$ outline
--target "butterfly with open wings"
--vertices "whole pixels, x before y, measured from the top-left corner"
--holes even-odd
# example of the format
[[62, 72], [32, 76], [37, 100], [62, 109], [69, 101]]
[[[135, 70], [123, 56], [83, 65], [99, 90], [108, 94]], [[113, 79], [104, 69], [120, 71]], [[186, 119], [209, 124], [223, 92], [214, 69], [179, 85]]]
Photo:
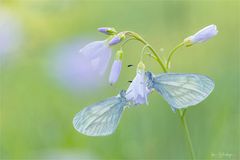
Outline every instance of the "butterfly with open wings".
[[[214, 88], [214, 82], [208, 77], [203, 75], [197, 74], [166, 73], [163, 73], [155, 76], [152, 72], [145, 72], [145, 79], [146, 87], [150, 90], [156, 90], [167, 102], [173, 110], [186, 108], [190, 106], [194, 106], [202, 101], [207, 98]], [[112, 134], [116, 129], [119, 123], [122, 114], [125, 108], [138, 105], [126, 99], [126, 91], [121, 91], [119, 95], [106, 99], [98, 103], [92, 105], [85, 108], [81, 111], [76, 114], [73, 120], [73, 124], [75, 129], [79, 132], [86, 135], [91, 136], [104, 136]]]

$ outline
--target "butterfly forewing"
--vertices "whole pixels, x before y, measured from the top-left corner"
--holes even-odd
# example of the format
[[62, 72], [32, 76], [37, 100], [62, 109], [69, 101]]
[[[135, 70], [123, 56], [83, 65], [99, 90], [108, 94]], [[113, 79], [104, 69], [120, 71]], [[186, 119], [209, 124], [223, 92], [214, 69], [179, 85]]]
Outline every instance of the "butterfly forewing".
[[117, 127], [118, 124], [125, 105], [126, 105], [126, 103], [121, 97], [117, 96], [116, 97], [112, 97], [100, 102], [85, 108], [81, 111], [76, 114], [73, 120], [73, 124], [75, 129], [79, 132], [86, 135], [91, 136], [103, 136], [108, 135], [113, 133]]
[[168, 73], [164, 73], [166, 74], [161, 74], [155, 77], [154, 79], [153, 88], [155, 88], [164, 98], [171, 106], [172, 107], [179, 109], [181, 108], [185, 108], [189, 106], [195, 105], [201, 102], [202, 101], [210, 94], [214, 87], [214, 83], [211, 79], [206, 76], [197, 74], [184, 74]]

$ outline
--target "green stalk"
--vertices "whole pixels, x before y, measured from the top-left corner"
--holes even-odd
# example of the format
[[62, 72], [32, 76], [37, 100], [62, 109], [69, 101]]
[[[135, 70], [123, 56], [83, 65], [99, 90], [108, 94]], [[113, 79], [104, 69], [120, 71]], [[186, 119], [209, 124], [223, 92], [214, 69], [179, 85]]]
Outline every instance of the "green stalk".
[[139, 41], [149, 48], [156, 58], [155, 60], [159, 63], [162, 68], [164, 72], [167, 72], [167, 69], [166, 69], [164, 64], [161, 59], [158, 55], [157, 53], [149, 43], [145, 40], [138, 34], [134, 32], [130, 31], [126, 31], [125, 34], [126, 34], [133, 37], [137, 40]]
[[[169, 64], [171, 60], [172, 57], [177, 50], [178, 49], [183, 46], [184, 46], [184, 42], [183, 42], [178, 45], [172, 50], [170, 51], [166, 66], [165, 68], [165, 66], [161, 59], [151, 45], [138, 34], [134, 32], [130, 31], [125, 31], [124, 33], [129, 36], [134, 38], [139, 41], [145, 45], [145, 47], [148, 47], [154, 55], [155, 57], [154, 59], [159, 63], [165, 73], [167, 73], [167, 72], [169, 68]], [[182, 110], [184, 111], [180, 110], [179, 110], [178, 114], [179, 114], [185, 132], [184, 132], [187, 139], [188, 144], [190, 149], [192, 159], [194, 160], [195, 158], [194, 147], [193, 149], [192, 141], [190, 135], [190, 134], [187, 123], [185, 118], [185, 114], [187, 109]]]
[[[182, 124], [184, 128], [185, 138], [186, 136], [188, 144], [191, 154], [191, 158], [194, 160], [195, 158], [195, 154], [194, 149], [193, 147], [191, 138], [187, 123], [185, 117], [187, 109], [182, 110], [184, 111], [180, 110], [179, 110], [178, 114], [179, 114]], [[169, 67], [170, 69], [169, 65], [174, 54], [177, 50], [178, 49], [182, 47], [183, 45], [184, 47], [185, 42], [183, 42], [181, 43], [171, 50], [169, 54], [169, 58], [168, 56], [166, 67], [168, 71]]]
[[190, 134], [186, 120], [185, 116], [186, 108], [182, 113], [182, 114], [179, 112], [178, 111], [183, 127], [184, 127], [185, 135], [187, 139], [189, 148], [191, 153], [191, 158], [194, 160], [195, 158], [195, 154], [194, 149], [192, 144], [192, 140], [191, 139]]
[[172, 57], [176, 51], [178, 49], [184, 45], [186, 43], [183, 42], [181, 43], [174, 48], [170, 51], [169, 56], [167, 60], [166, 68], [168, 69], [171, 67], [169, 65]]

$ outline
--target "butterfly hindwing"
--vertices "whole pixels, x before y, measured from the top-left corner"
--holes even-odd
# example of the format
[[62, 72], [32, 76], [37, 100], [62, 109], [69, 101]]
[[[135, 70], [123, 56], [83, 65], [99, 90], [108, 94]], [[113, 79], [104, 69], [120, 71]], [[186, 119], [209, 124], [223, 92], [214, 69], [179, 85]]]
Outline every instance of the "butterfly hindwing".
[[165, 73], [154, 77], [153, 81], [153, 85], [152, 87], [156, 89], [164, 98], [169, 104], [172, 107], [178, 109], [185, 108], [189, 106], [195, 105], [199, 103], [205, 99], [212, 91], [214, 87], [214, 83], [211, 79], [206, 76], [197, 74], [185, 74], [169, 73]]
[[116, 97], [112, 97], [100, 102], [85, 108], [81, 111], [76, 114], [73, 120], [73, 124], [75, 129], [79, 132], [86, 135], [91, 136], [103, 136], [108, 135], [113, 133], [117, 127], [118, 124], [125, 105], [126, 105], [126, 102], [122, 100], [122, 98], [118, 96], [114, 96]]

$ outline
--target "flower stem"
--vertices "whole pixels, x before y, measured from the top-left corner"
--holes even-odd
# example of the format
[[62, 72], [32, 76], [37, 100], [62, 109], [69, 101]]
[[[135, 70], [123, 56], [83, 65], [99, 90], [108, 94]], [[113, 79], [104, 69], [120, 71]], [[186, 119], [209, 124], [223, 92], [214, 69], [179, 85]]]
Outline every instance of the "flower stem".
[[142, 48], [141, 55], [141, 61], [142, 61], [145, 49], [148, 47], [148, 44], [146, 45]]
[[167, 72], [167, 69], [161, 59], [158, 55], [157, 53], [149, 43], [145, 40], [138, 34], [134, 32], [130, 31], [125, 31], [125, 35], [126, 34], [133, 37], [137, 40], [144, 44], [145, 45], [149, 48], [156, 58], [155, 60], [159, 63], [162, 68], [164, 72]]
[[179, 44], [174, 48], [170, 51], [167, 61], [166, 68], [169, 69], [170, 67], [170, 62], [172, 57], [176, 51], [178, 49], [184, 45], [186, 43], [184, 42], [183, 42]]
[[136, 40], [134, 39], [136, 38], [132, 37], [128, 39], [121, 44], [121, 48], [122, 50], [123, 46], [127, 44], [127, 42], [131, 41], [132, 40]]
[[190, 134], [187, 123], [185, 117], [186, 108], [182, 113], [182, 115], [179, 111], [179, 115], [183, 126], [184, 127], [185, 135], [187, 139], [189, 148], [191, 152], [191, 158], [194, 160], [195, 158], [195, 154], [194, 149], [192, 144], [192, 140], [191, 139]]
[[[160, 65], [166, 74], [169, 68], [169, 64], [171, 60], [172, 57], [176, 51], [178, 49], [184, 45], [184, 42], [181, 43], [174, 48], [170, 51], [166, 66], [164, 64], [161, 59], [151, 45], [138, 34], [134, 32], [130, 31], [125, 31], [125, 34], [130, 36], [134, 38], [144, 44], [144, 50], [147, 46], [150, 49], [154, 56], [154, 58]], [[189, 131], [188, 126], [186, 122], [185, 115], [187, 109], [182, 110], [177, 110], [180, 112], [178, 112], [183, 126], [185, 131], [186, 132], [184, 132], [187, 139], [191, 154], [191, 156], [193, 160], [195, 159], [195, 155], [193, 147], [192, 142]]]

